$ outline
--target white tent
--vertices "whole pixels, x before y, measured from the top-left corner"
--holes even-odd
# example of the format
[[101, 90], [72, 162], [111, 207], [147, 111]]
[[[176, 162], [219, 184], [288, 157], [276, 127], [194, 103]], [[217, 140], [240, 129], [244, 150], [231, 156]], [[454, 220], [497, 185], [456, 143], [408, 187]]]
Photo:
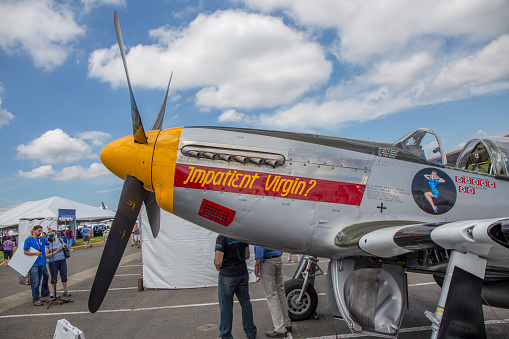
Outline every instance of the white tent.
[[[161, 224], [160, 231], [156, 239], [153, 238], [144, 207], [141, 212], [141, 225], [143, 276], [143, 285], [147, 288], [160, 288], [164, 289], [205, 287], [210, 286], [217, 286], [218, 273], [213, 263], [215, 244], [217, 234], [196, 225], [165, 211], [161, 209]], [[250, 281], [255, 281], [254, 270], [254, 257], [253, 246], [250, 246], [251, 254], [250, 258], [247, 262], [250, 275]]]
[[27, 202], [0, 214], [0, 227], [4, 228], [19, 225], [19, 241], [24, 240], [28, 235], [30, 228], [36, 224], [41, 225], [46, 230], [48, 226], [54, 229], [57, 229], [59, 209], [76, 209], [76, 221], [97, 221], [111, 219], [115, 217], [115, 212], [84, 204], [70, 200], [55, 196], [50, 198], [36, 201]]

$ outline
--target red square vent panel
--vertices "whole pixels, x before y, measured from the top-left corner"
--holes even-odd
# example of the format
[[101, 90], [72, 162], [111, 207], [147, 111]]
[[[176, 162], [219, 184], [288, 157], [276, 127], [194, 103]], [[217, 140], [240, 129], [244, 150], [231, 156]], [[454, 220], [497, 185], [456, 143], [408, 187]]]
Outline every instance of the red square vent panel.
[[200, 209], [198, 214], [203, 217], [207, 219], [211, 220], [224, 226], [229, 226], [235, 217], [236, 211], [233, 210], [208, 200], [204, 199], [201, 204]]

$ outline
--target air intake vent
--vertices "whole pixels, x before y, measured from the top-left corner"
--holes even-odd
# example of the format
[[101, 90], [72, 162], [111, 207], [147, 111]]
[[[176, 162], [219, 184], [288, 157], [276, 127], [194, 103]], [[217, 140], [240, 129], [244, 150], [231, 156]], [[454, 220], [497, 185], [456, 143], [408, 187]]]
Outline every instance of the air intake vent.
[[235, 217], [236, 211], [230, 209], [208, 200], [204, 199], [201, 204], [200, 209], [198, 214], [203, 217], [207, 219], [211, 220], [224, 226], [229, 226]]
[[274, 167], [284, 165], [285, 161], [285, 157], [281, 154], [265, 152], [237, 149], [204, 146], [202, 145], [187, 145], [182, 148], [181, 152], [186, 156], [201, 159], [208, 159], [216, 161], [235, 161], [241, 163], [246, 163], [260, 165], [258, 166], [266, 165]]
[[494, 241], [503, 246], [507, 248], [509, 248], [509, 219], [503, 219], [489, 226], [487, 232], [489, 237]]

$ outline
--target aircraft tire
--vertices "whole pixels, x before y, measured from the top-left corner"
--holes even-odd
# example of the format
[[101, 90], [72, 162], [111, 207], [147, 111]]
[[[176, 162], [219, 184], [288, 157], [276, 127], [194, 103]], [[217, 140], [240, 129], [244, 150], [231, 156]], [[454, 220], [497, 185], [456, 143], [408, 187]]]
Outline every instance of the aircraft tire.
[[308, 284], [307, 288], [300, 303], [296, 302], [300, 294], [304, 280], [305, 279], [299, 278], [297, 279], [292, 279], [285, 282], [285, 292], [287, 299], [289, 314], [289, 316], [292, 321], [296, 321], [305, 320], [311, 317], [315, 312], [317, 307], [318, 299], [317, 294], [314, 288], [311, 284]]

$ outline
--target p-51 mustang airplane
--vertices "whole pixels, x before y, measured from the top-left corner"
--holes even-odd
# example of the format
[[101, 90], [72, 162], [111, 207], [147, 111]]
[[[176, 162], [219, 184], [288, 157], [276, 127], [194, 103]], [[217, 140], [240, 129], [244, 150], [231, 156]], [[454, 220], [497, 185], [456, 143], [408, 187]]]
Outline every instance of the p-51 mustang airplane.
[[[434, 130], [419, 129], [391, 144], [319, 135], [223, 127], [184, 127], [161, 130], [168, 88], [160, 111], [150, 131], [144, 131], [131, 88], [118, 18], [115, 11], [114, 21], [130, 92], [134, 134], [112, 142], [102, 150], [101, 160], [108, 169], [125, 181], [116, 214], [89, 298], [89, 311], [97, 311], [110, 285], [143, 202], [146, 206], [153, 235], [158, 233], [160, 208], [210, 230], [259, 246], [309, 255], [287, 287], [289, 308], [293, 319], [307, 318], [315, 311], [317, 299], [312, 280], [319, 271], [315, 257], [329, 257], [327, 296], [333, 312], [344, 319], [352, 331], [388, 337], [397, 336], [405, 309], [407, 285], [405, 272], [410, 271], [433, 274], [443, 287], [435, 313], [427, 312], [435, 337], [486, 337], [481, 302], [509, 309], [509, 175], [509, 140], [505, 138], [481, 138], [470, 141], [460, 154], [455, 167], [448, 167], [441, 139]], [[422, 150], [427, 137], [434, 139], [433, 159]]]

